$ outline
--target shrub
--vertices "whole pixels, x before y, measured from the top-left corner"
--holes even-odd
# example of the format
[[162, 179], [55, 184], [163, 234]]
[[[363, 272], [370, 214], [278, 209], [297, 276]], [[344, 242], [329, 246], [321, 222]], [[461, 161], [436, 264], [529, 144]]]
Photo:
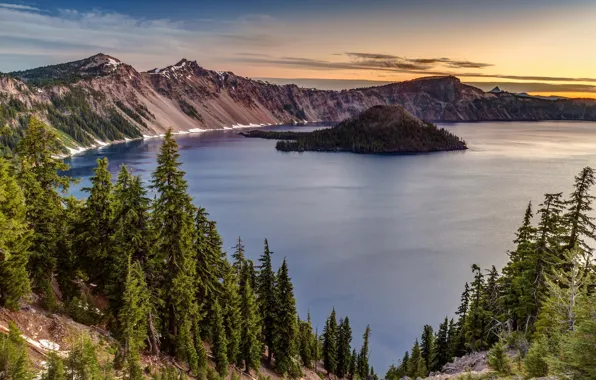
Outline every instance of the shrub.
[[488, 362], [490, 367], [495, 371], [502, 374], [511, 374], [511, 368], [508, 357], [506, 351], [506, 347], [505, 342], [501, 340], [494, 345], [489, 351], [488, 356]]

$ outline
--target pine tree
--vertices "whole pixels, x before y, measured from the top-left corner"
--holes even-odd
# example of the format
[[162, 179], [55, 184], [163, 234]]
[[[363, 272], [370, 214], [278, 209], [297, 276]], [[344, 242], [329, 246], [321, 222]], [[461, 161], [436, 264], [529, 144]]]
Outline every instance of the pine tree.
[[241, 237], [238, 237], [237, 244], [233, 247], [234, 249], [234, 253], [232, 254], [232, 258], [234, 259], [233, 263], [233, 267], [235, 268], [237, 275], [241, 276], [240, 275], [242, 270], [242, 266], [246, 263], [245, 252], [245, 248], [242, 240]]
[[350, 356], [350, 360], [348, 373], [350, 379], [354, 379], [357, 375], [357, 368], [358, 356], [355, 349], [352, 349], [352, 352]]
[[147, 196], [140, 177], [134, 176], [124, 164], [119, 172], [117, 181], [113, 191], [114, 215], [112, 222], [113, 237], [110, 249], [111, 251], [109, 263], [110, 267], [108, 282], [106, 286], [106, 291], [110, 299], [110, 304], [115, 311], [120, 308], [124, 285], [124, 281], [127, 276], [128, 261], [138, 262], [144, 271], [149, 271], [149, 262], [151, 254], [151, 248], [155, 240], [151, 226], [149, 210], [151, 206], [150, 200]]
[[351, 351], [352, 331], [349, 323], [349, 319], [347, 316], [342, 320], [340, 320], [338, 331], [337, 356], [337, 368], [336, 373], [339, 378], [343, 378], [347, 376], [350, 369]]
[[448, 362], [455, 357], [457, 346], [459, 342], [459, 335], [457, 326], [453, 318], [449, 320], [448, 335], [448, 345], [449, 349], [448, 354]]
[[224, 324], [224, 316], [218, 301], [216, 299], [214, 306], [214, 310], [212, 323], [213, 323], [212, 329], [213, 335], [212, 334], [213, 353], [214, 359], [218, 373], [225, 378], [228, 370], [227, 341], [226, 330]]
[[[204, 208], [198, 208], [195, 216], [196, 238], [195, 242], [196, 260], [196, 276], [197, 299], [203, 310], [207, 315], [207, 319], [213, 318], [210, 314], [213, 310], [216, 299], [221, 292], [221, 284], [220, 280], [223, 276], [222, 269], [224, 267], [221, 241], [214, 222], [208, 220], [208, 214]], [[208, 336], [212, 334], [209, 330], [211, 326], [206, 326], [203, 332]]]
[[564, 265], [559, 268], [552, 268], [552, 274], [545, 277], [545, 283], [548, 290], [548, 297], [545, 301], [537, 322], [537, 331], [543, 335], [558, 338], [558, 335], [570, 331], [574, 331], [577, 319], [578, 319], [577, 312], [578, 305], [587, 295], [591, 286], [593, 286], [593, 274], [584, 264], [582, 258], [583, 254], [580, 248], [577, 247], [573, 249], [564, 251]]
[[125, 288], [123, 296], [123, 304], [119, 314], [119, 319], [122, 331], [123, 348], [123, 355], [127, 362], [129, 371], [132, 377], [139, 378], [141, 370], [139, 364], [139, 353], [143, 349], [145, 340], [148, 334], [148, 328], [147, 321], [150, 308], [148, 295], [149, 293], [145, 280], [145, 275], [138, 261], [128, 262], [128, 271], [125, 283]]
[[78, 285], [82, 279], [79, 264], [78, 255], [75, 242], [78, 235], [78, 227], [80, 223], [80, 218], [84, 205], [84, 201], [78, 199], [73, 196], [64, 199], [64, 211], [62, 216], [62, 220], [60, 234], [62, 236], [57, 245], [57, 249], [60, 253], [57, 257], [57, 264], [55, 272], [55, 277], [59, 285], [63, 298], [66, 303], [70, 302], [75, 297], [80, 296], [80, 290]]
[[444, 320], [440, 325], [436, 336], [435, 345], [435, 357], [432, 365], [427, 367], [433, 371], [440, 371], [443, 367], [443, 366], [449, 362], [451, 358], [450, 355], [451, 348], [449, 344], [449, 322], [446, 316]]
[[47, 363], [47, 371], [41, 376], [41, 380], [65, 380], [67, 379], [63, 360], [55, 353], [53, 352], [49, 354], [49, 359]]
[[591, 205], [595, 198], [590, 193], [591, 188], [595, 183], [594, 173], [592, 168], [586, 166], [575, 178], [574, 190], [566, 203], [567, 207], [567, 211], [563, 217], [565, 222], [569, 227], [569, 233], [566, 239], [566, 249], [573, 249], [577, 244], [585, 253], [591, 253], [592, 249], [586, 244], [585, 239], [594, 240], [596, 236], [595, 232], [596, 226], [593, 221], [594, 217], [590, 216], [592, 211]]
[[535, 260], [536, 250], [536, 236], [537, 230], [531, 225], [533, 216], [531, 201], [527, 206], [522, 224], [518, 230], [514, 242], [517, 246], [515, 250], [509, 253], [509, 261], [502, 271], [503, 273], [497, 284], [501, 290], [501, 294], [498, 299], [499, 315], [500, 320], [509, 322], [515, 331], [528, 331], [533, 318], [537, 313], [537, 305], [533, 289], [536, 278], [534, 273], [536, 266]]
[[195, 286], [196, 272], [194, 242], [196, 232], [193, 219], [195, 209], [187, 192], [187, 184], [184, 178], [185, 174], [180, 168], [178, 148], [170, 129], [165, 137], [157, 158], [158, 164], [153, 176], [151, 187], [156, 191], [157, 195], [154, 205], [153, 218], [157, 241], [155, 245], [155, 263], [164, 269], [160, 288], [164, 306], [162, 316], [164, 331], [163, 335], [167, 351], [189, 361], [193, 372], [197, 371], [201, 360], [197, 351], [202, 346], [197, 336], [198, 305], [195, 296]]
[[486, 325], [484, 338], [486, 346], [490, 347], [499, 340], [498, 331], [499, 325], [498, 318], [502, 313], [500, 307], [499, 297], [501, 296], [501, 291], [499, 279], [499, 273], [494, 264], [488, 272], [484, 297], [484, 302], [485, 312], [484, 316]]
[[270, 251], [267, 239], [265, 239], [265, 244], [264, 251], [260, 258], [260, 267], [257, 284], [258, 284], [257, 295], [259, 300], [260, 314], [263, 322], [262, 327], [263, 341], [267, 347], [268, 355], [268, 362], [271, 363], [274, 348], [275, 330], [275, 323], [277, 302], [276, 297], [276, 277], [272, 267], [271, 256], [273, 252]]
[[332, 312], [326, 322], [323, 332], [323, 344], [322, 353], [324, 369], [330, 374], [335, 374], [337, 369], [337, 339], [338, 329], [335, 309], [333, 308]]
[[0, 157], [0, 278], [0, 306], [6, 307], [12, 310], [18, 310], [20, 299], [30, 292], [30, 287], [27, 269], [29, 255], [28, 248], [28, 241], [31, 236], [26, 220], [26, 209], [23, 195], [14, 176], [9, 172], [8, 163]]
[[224, 263], [225, 267], [221, 300], [223, 307], [224, 326], [226, 331], [227, 351], [227, 355], [228, 361], [235, 363], [239, 353], [239, 347], [241, 335], [241, 320], [240, 299], [238, 285], [238, 279], [231, 265], [227, 261]]
[[246, 373], [249, 373], [251, 369], [257, 370], [259, 368], [261, 356], [261, 344], [259, 340], [261, 323], [258, 312], [258, 305], [251, 285], [250, 276], [250, 268], [246, 265], [241, 265], [242, 271], [240, 280], [241, 286], [240, 292], [241, 294], [241, 330], [240, 351], [237, 363], [244, 363]]
[[490, 367], [498, 373], [508, 375], [511, 371], [510, 365], [506, 351], [506, 347], [505, 342], [499, 341], [489, 350], [488, 357], [488, 362]]
[[413, 378], [417, 378], [420, 365], [421, 360], [422, 361], [420, 348], [417, 338], [411, 352], [411, 354], [407, 363], [407, 376]]
[[431, 368], [433, 365], [435, 353], [435, 345], [434, 332], [432, 326], [428, 325], [424, 325], [423, 331], [420, 342], [421, 354], [426, 369]]
[[533, 341], [524, 359], [524, 363], [527, 375], [532, 378], [537, 377], [535, 378], [546, 377], [549, 373], [549, 368], [548, 361], [549, 353], [546, 339], [542, 336], [538, 336]]
[[60, 159], [56, 157], [62, 153], [63, 146], [56, 133], [37, 119], [31, 117], [24, 137], [20, 140], [17, 148], [18, 160], [18, 180], [23, 192], [27, 209], [27, 221], [32, 233], [29, 250], [30, 254], [28, 269], [33, 281], [33, 285], [44, 292], [46, 306], [55, 307], [55, 300], [51, 287], [51, 283], [56, 267], [56, 263], [59, 252], [57, 247], [60, 236], [62, 217], [64, 210], [61, 196], [58, 191], [67, 191], [72, 180], [68, 177], [58, 174], [70, 168]]
[[24, 340], [21, 335], [21, 333], [12, 320], [9, 324], [9, 330], [8, 335], [0, 334], [0, 375], [3, 379], [18, 380], [22, 379], [27, 380], [32, 378], [28, 368], [29, 362]]
[[400, 380], [403, 377], [408, 376], [410, 365], [410, 354], [407, 350], [404, 354], [404, 356], [401, 360], [401, 362], [397, 368], [399, 375]]
[[81, 336], [72, 348], [67, 359], [68, 372], [71, 379], [81, 379], [98, 380], [102, 378], [100, 367], [97, 357], [95, 348], [91, 340], [88, 336]]
[[285, 258], [277, 274], [276, 294], [277, 300], [277, 309], [275, 314], [274, 341], [275, 366], [280, 373], [291, 372], [293, 361], [297, 353], [297, 314], [293, 288], [289, 274]]
[[81, 265], [85, 270], [90, 281], [97, 284], [99, 289], [104, 290], [107, 282], [107, 278], [113, 257], [111, 257], [112, 222], [114, 207], [112, 189], [112, 176], [108, 169], [108, 158], [97, 159], [97, 166], [94, 170], [95, 175], [90, 178], [91, 187], [82, 189], [89, 194], [82, 213], [81, 223], [79, 229], [79, 233], [76, 245], [78, 254], [81, 258]]
[[303, 365], [307, 368], [313, 368], [312, 364], [314, 359], [313, 348], [313, 333], [311, 321], [310, 311], [308, 311], [307, 317], [307, 321], [299, 321], [299, 352]]
[[469, 285], [466, 281], [464, 291], [461, 297], [461, 302], [456, 313], [459, 316], [457, 324], [457, 337], [454, 337], [454, 348], [453, 350], [454, 356], [463, 356], [466, 352], [467, 317], [469, 312], [470, 294], [470, 290]]
[[358, 373], [361, 379], [366, 379], [369, 372], [369, 342], [371, 331], [370, 327], [368, 324], [363, 335], [363, 343], [359, 355], [359, 360], [357, 365], [358, 369]]
[[474, 273], [474, 280], [471, 289], [471, 296], [470, 309], [466, 321], [466, 339], [468, 347], [472, 351], [482, 350], [485, 346], [486, 324], [486, 313], [484, 292], [486, 284], [481, 270], [476, 264], [472, 265], [472, 270]]

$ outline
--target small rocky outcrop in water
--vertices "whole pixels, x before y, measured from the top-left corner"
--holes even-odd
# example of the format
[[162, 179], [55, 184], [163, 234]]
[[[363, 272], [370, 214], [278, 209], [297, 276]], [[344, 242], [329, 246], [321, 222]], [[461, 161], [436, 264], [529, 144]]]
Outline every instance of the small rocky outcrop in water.
[[300, 132], [252, 131], [242, 134], [247, 137], [256, 137], [282, 140], [277, 143], [276, 148], [282, 151], [317, 151], [371, 153], [375, 154], [394, 153], [422, 153], [440, 151], [462, 150], [467, 149], [466, 143], [458, 137], [446, 130], [417, 118], [400, 106], [374, 106], [355, 117], [347, 119], [333, 128], [318, 130], [306, 133]]

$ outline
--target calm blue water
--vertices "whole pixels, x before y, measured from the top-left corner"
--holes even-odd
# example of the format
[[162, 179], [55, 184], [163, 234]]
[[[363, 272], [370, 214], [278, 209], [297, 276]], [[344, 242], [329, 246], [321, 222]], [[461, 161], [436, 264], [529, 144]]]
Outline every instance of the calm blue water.
[[[262, 251], [263, 239], [268, 237], [276, 266], [286, 256], [294, 283], [299, 310], [303, 318], [309, 308], [320, 331], [332, 307], [336, 308], [339, 316], [349, 315], [354, 333], [354, 344], [360, 347], [361, 337], [367, 323], [372, 325], [371, 362], [381, 374], [409, 348], [425, 323], [436, 325], [456, 309], [464, 282], [471, 278], [470, 264], [502, 266], [527, 202], [531, 200], [537, 205], [545, 192], [569, 191], [575, 174], [585, 165], [596, 165], [596, 123], [563, 122], [485, 123], [444, 125], [469, 143], [469, 151], [403, 156], [371, 156], [346, 153], [282, 153], [274, 149], [275, 141], [243, 138], [231, 130], [179, 136], [178, 141], [191, 192], [196, 204], [205, 207], [217, 224], [229, 252], [239, 234], [244, 239], [250, 257], [256, 260]], [[123, 162], [148, 181], [154, 166], [160, 138], [110, 146], [67, 159], [72, 168], [69, 175], [84, 179], [74, 193], [83, 196], [78, 189], [87, 185], [97, 158], [107, 156], [114, 175]]]

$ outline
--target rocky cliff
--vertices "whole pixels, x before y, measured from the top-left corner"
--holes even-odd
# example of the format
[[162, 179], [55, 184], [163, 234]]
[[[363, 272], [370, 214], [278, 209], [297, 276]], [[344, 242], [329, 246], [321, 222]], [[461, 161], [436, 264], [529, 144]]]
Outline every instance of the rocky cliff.
[[[304, 121], [341, 121], [375, 105], [401, 105], [408, 111], [419, 118], [429, 121], [574, 120], [596, 120], [596, 101], [583, 99], [544, 99], [505, 93], [487, 93], [474, 87], [462, 84], [456, 77], [429, 77], [377, 87], [338, 91], [327, 91], [303, 88], [293, 85], [281, 86], [242, 77], [229, 72], [221, 72], [204, 69], [194, 61], [182, 60], [174, 65], [141, 73], [114, 57], [99, 54], [82, 60], [58, 65], [0, 75], [0, 124], [7, 124], [19, 132], [25, 124], [27, 116], [34, 115], [46, 121], [65, 136], [65, 143], [72, 149], [115, 140], [160, 134], [170, 127], [182, 133], [213, 129]], [[0, 144], [12, 146], [17, 138], [0, 137]]]

